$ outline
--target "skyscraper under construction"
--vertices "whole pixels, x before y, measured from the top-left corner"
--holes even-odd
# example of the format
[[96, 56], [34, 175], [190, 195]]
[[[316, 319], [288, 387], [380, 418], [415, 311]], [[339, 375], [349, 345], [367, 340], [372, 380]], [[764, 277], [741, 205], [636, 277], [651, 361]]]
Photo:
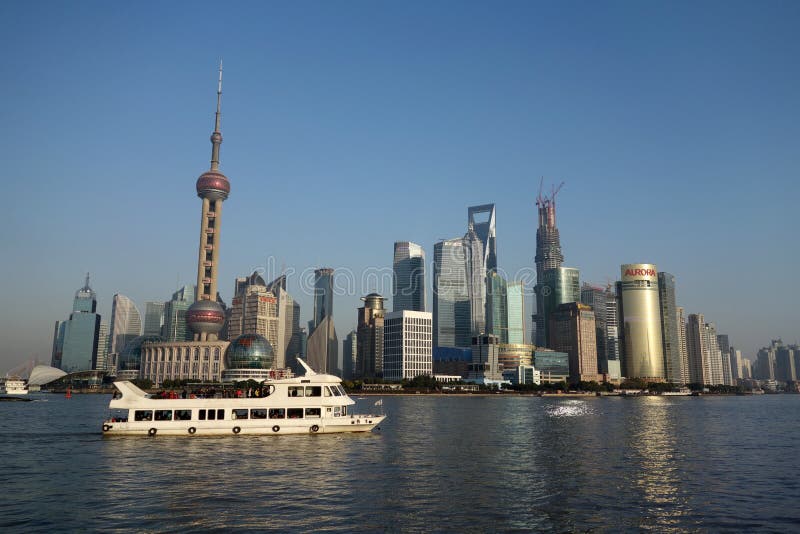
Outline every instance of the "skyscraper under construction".
[[546, 324], [547, 320], [544, 313], [544, 293], [545, 289], [544, 274], [546, 270], [560, 268], [564, 260], [561, 248], [559, 231], [556, 225], [555, 197], [563, 185], [563, 181], [558, 187], [554, 187], [550, 195], [543, 195], [541, 185], [536, 202], [538, 210], [538, 224], [536, 240], [536, 252], [535, 259], [537, 274], [537, 279], [535, 287], [536, 301], [536, 312], [533, 316], [533, 322], [534, 334], [532, 338], [537, 346], [547, 346], [546, 331]]

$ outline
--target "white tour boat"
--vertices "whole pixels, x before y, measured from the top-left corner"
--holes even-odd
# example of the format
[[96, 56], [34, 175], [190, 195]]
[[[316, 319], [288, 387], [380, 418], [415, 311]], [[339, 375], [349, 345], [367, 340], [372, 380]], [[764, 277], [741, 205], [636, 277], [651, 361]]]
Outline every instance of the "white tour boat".
[[355, 404], [341, 385], [341, 379], [335, 376], [315, 373], [306, 363], [298, 359], [307, 372], [304, 376], [263, 382], [261, 397], [235, 398], [185, 398], [169, 399], [153, 398], [129, 381], [114, 382], [118, 392], [108, 405], [113, 415], [104, 422], [102, 428], [104, 435], [159, 435], [200, 436], [233, 434], [274, 435], [318, 433], [369, 432], [385, 419], [385, 415], [352, 414], [349, 408]]
[[4, 379], [0, 379], [0, 394], [5, 395], [28, 395], [28, 388], [24, 380], [18, 377], [5, 377]]

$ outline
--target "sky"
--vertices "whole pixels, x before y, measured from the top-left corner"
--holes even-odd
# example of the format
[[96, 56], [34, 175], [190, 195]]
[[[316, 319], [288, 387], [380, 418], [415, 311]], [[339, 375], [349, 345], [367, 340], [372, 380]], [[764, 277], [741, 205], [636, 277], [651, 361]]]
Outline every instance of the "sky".
[[222, 298], [230, 303], [235, 278], [266, 267], [269, 275], [286, 271], [304, 321], [312, 317], [312, 301], [305, 290], [314, 267], [334, 267], [342, 276], [333, 311], [340, 339], [355, 325], [359, 297], [375, 290], [389, 296], [393, 242], [405, 239], [424, 245], [430, 266], [435, 241], [465, 234], [468, 205], [496, 204], [498, 264], [511, 277], [529, 277], [535, 256], [536, 198], [542, 177], [546, 188], [565, 182], [557, 197], [557, 219], [566, 266], [580, 268], [582, 281], [604, 284], [617, 279], [622, 263], [649, 262], [676, 276], [678, 304], [689, 313], [702, 313], [748, 357], [777, 337], [791, 343], [800, 340], [797, 221], [799, 184], [800, 4], [792, 1], [556, 2], [361, 2], [34, 2], [11, 0], [0, 3], [2, 57], [2, 187], [6, 196], [0, 268], [0, 373], [32, 358], [49, 364], [54, 322], [68, 318], [74, 294], [89, 271], [104, 320], [110, 319], [113, 294], [126, 294], [144, 311], [145, 301], [168, 299], [177, 286], [195, 281], [200, 212], [194, 181], [209, 167], [218, 60], [224, 60], [221, 169], [231, 181], [231, 194], [223, 207], [219, 283]]

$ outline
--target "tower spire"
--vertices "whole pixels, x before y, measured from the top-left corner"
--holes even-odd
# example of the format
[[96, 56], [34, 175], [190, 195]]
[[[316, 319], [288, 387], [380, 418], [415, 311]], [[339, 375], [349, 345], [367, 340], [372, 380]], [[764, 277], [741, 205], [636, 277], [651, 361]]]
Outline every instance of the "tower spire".
[[219, 151], [222, 140], [222, 135], [220, 130], [221, 110], [222, 80], [222, 76], [223, 72], [222, 67], [222, 60], [220, 60], [217, 96], [217, 106], [215, 116], [215, 126], [214, 131], [211, 136], [212, 147], [211, 170], [215, 171], [219, 169]]
[[89, 289], [89, 286], [90, 274], [88, 271], [86, 274], [85, 284], [84, 289]]

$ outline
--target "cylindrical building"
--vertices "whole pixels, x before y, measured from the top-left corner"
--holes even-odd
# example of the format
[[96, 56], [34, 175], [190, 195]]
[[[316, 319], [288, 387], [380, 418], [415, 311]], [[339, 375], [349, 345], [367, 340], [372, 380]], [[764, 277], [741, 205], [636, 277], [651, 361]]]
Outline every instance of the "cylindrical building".
[[621, 266], [621, 303], [624, 344], [624, 368], [626, 378], [639, 378], [656, 381], [665, 379], [664, 361], [660, 320], [658, 281], [656, 264], [626, 264]]

